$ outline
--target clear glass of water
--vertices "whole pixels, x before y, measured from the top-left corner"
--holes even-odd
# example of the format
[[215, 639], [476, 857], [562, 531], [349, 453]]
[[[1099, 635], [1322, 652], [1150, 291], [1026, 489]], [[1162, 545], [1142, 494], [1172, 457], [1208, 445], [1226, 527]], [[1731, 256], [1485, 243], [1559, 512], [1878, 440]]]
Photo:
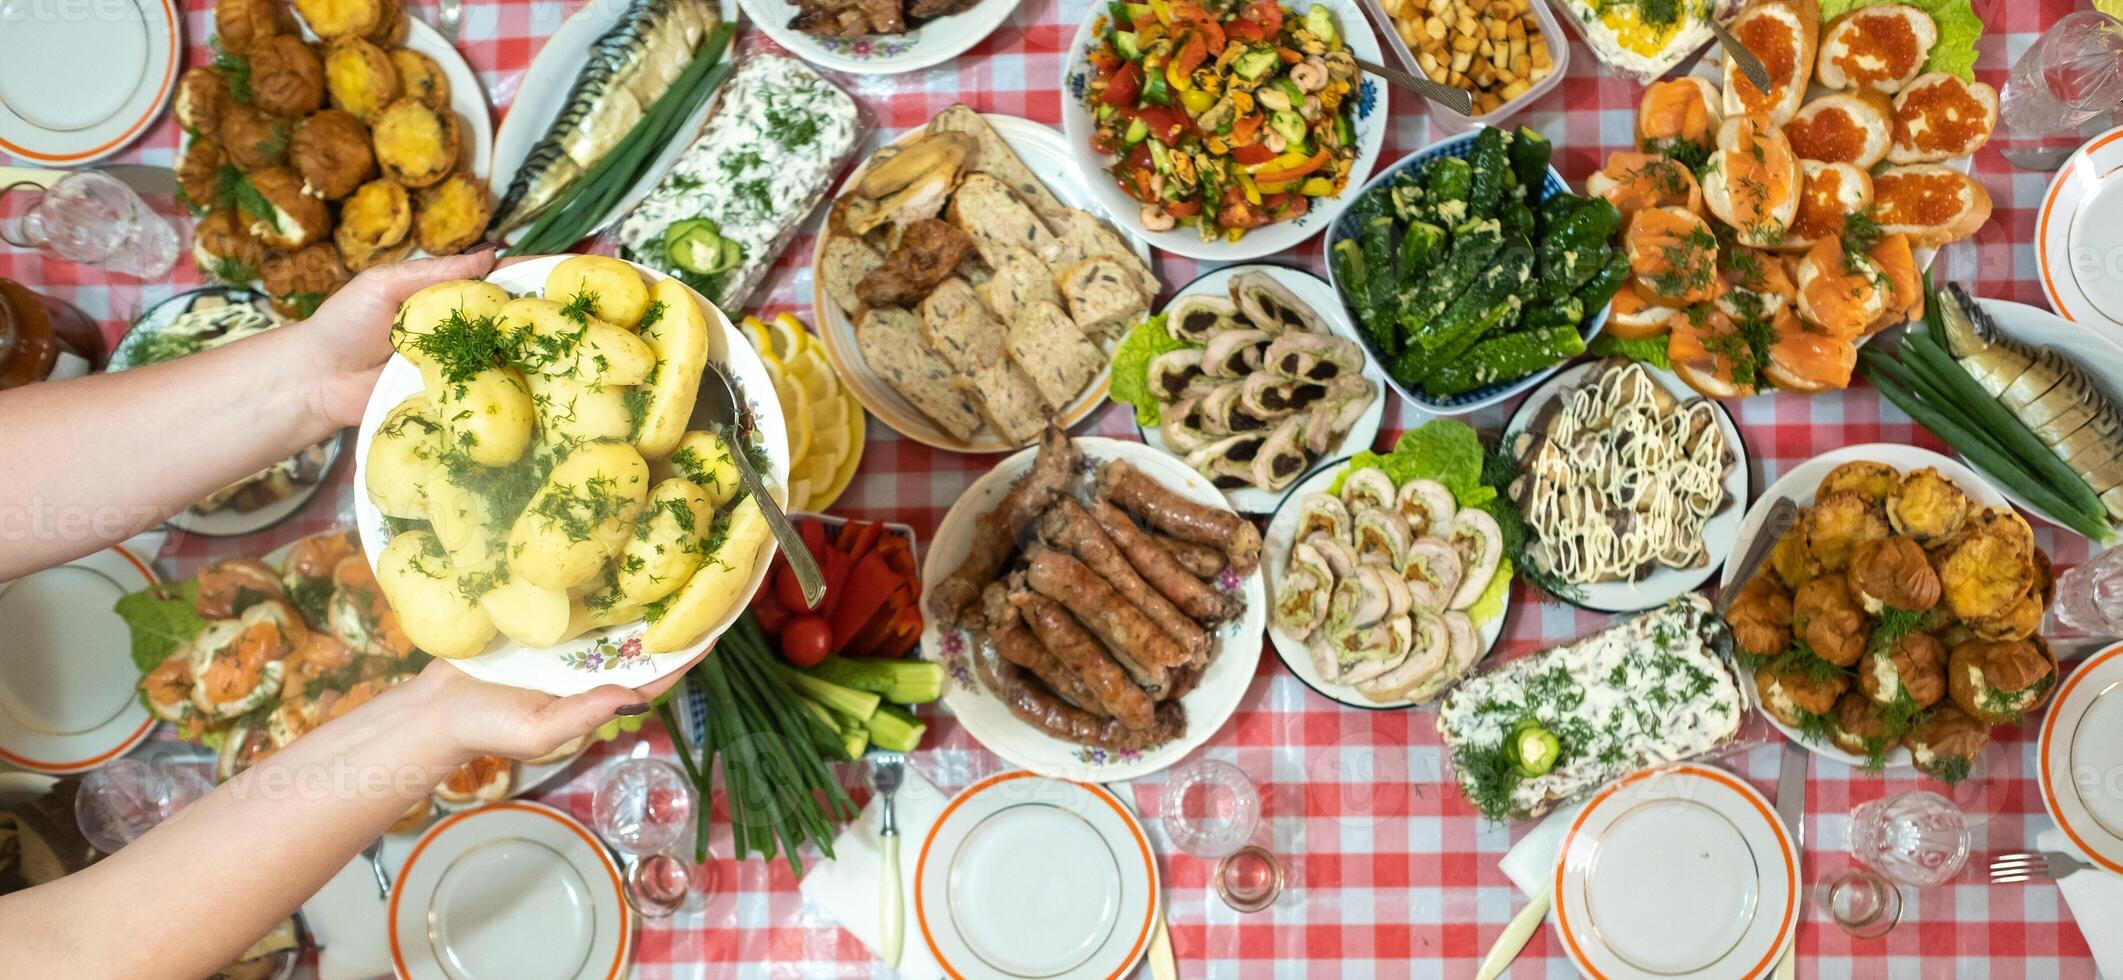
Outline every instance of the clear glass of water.
[[2045, 633], [2071, 632], [2096, 637], [2123, 637], [2123, 546], [2101, 552], [2058, 576], [2056, 587], [2056, 598]]
[[104, 854], [113, 853], [211, 791], [211, 783], [198, 767], [136, 759], [120, 759], [84, 775], [75, 800], [75, 815], [78, 828], [89, 843]]
[[1236, 851], [1250, 839], [1259, 822], [1260, 804], [1256, 787], [1243, 771], [1228, 763], [1207, 759], [1198, 759], [1170, 770], [1163, 793], [1161, 821], [1167, 835], [1180, 850], [1193, 856], [1210, 859], [1221, 858]]
[[2007, 131], [1999, 149], [2008, 160], [2023, 168], [2056, 169], [2086, 139], [2080, 127], [2123, 106], [2123, 23], [2098, 11], [2080, 9], [2059, 19], [2022, 56], [2013, 67], [2000, 94], [2000, 120]]
[[1852, 810], [1849, 829], [1852, 853], [1861, 862], [1895, 881], [1921, 887], [1941, 885], [1955, 877], [1966, 863], [1971, 839], [1964, 814], [1953, 802], [1931, 791], [1910, 791], [1860, 805]]
[[15, 221], [0, 224], [0, 238], [20, 247], [31, 248], [61, 259], [143, 279], [155, 279], [168, 272], [176, 260], [180, 242], [175, 228], [121, 181], [95, 171], [73, 171], [46, 188]]
[[592, 813], [596, 829], [609, 845], [627, 854], [639, 856], [661, 853], [679, 840], [692, 814], [695, 792], [675, 765], [656, 759], [625, 759], [610, 766], [592, 799]]
[[1885, 936], [1898, 924], [1903, 906], [1901, 892], [1896, 884], [1877, 872], [1864, 868], [1851, 868], [1819, 882], [1815, 894], [1816, 905], [1847, 934], [1858, 939], [1876, 939]]

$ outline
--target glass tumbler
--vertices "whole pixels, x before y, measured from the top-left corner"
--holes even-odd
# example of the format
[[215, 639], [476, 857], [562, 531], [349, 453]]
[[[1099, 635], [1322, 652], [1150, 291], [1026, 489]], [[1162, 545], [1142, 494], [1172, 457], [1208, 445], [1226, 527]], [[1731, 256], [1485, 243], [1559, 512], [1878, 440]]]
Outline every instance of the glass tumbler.
[[122, 758], [83, 775], [74, 806], [77, 827], [89, 843], [104, 854], [112, 854], [212, 790], [210, 782], [200, 770], [191, 766]]
[[2008, 160], [2021, 167], [2046, 170], [2058, 167], [2085, 139], [2080, 127], [2123, 106], [2123, 22], [2097, 11], [2081, 9], [2058, 19], [2015, 63], [2000, 94], [1999, 118], [2006, 131], [1999, 149]]
[[593, 827], [606, 844], [630, 857], [624, 874], [628, 899], [644, 916], [655, 918], [673, 914], [684, 906], [692, 892], [698, 868], [684, 858], [667, 852], [681, 839], [693, 816], [695, 793], [678, 767], [657, 759], [633, 758], [612, 764], [592, 799]]
[[1816, 905], [1846, 933], [1857, 939], [1876, 939], [1885, 936], [1898, 924], [1902, 911], [1902, 897], [1898, 886], [1879, 873], [1865, 868], [1851, 868], [1819, 882], [1815, 894]]
[[1259, 822], [1260, 806], [1257, 789], [1245, 773], [1229, 763], [1204, 758], [1171, 769], [1163, 792], [1161, 822], [1168, 836], [1181, 851], [1200, 858], [1221, 858], [1236, 851], [1250, 839]]
[[79, 264], [93, 266], [146, 280], [161, 277], [175, 264], [180, 244], [176, 230], [121, 181], [96, 171], [73, 171], [53, 182], [15, 221], [0, 223], [0, 240]]
[[1895, 881], [1921, 887], [1944, 884], [1958, 874], [1966, 862], [1971, 839], [1963, 812], [1948, 799], [1929, 791], [1911, 791], [1862, 804], [1852, 810], [1849, 829], [1852, 853], [1858, 860]]

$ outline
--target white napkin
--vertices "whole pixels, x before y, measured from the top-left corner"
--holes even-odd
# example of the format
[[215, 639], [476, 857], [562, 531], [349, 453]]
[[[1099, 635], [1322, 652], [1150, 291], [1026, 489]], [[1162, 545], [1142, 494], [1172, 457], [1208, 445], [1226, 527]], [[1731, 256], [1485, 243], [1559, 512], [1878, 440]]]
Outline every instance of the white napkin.
[[[378, 898], [374, 878], [367, 859], [358, 854], [302, 906], [303, 918], [320, 949], [317, 970], [318, 980], [351, 980], [393, 973], [389, 951], [386, 901]], [[381, 861], [395, 883], [405, 859], [417, 837], [413, 835], [386, 835]]]
[[[873, 952], [880, 947], [880, 925], [882, 857], [877, 835], [881, 813], [880, 800], [873, 796], [856, 820], [847, 825], [833, 841], [835, 859], [809, 865], [798, 887], [801, 894], [822, 909]], [[895, 798], [895, 815], [900, 837], [900, 871], [905, 933], [898, 975], [925, 980], [942, 976], [943, 971], [930, 955], [922, 939], [915, 913], [915, 865], [923, 841], [949, 799], [910, 764]]]
[[1584, 804], [1580, 802], [1570, 804], [1553, 811], [1511, 848], [1500, 862], [1500, 868], [1520, 892], [1530, 899], [1549, 889], [1564, 836]]
[[[2101, 870], [2079, 871], [2058, 881], [2057, 886], [2074, 918], [2079, 923], [2100, 975], [2107, 977], [2123, 977], [2123, 932], [2114, 928], [2116, 923], [2123, 920], [2123, 877]], [[2037, 835], [2036, 847], [2043, 851], [2058, 851], [2084, 857], [2059, 828], [2051, 827]]]

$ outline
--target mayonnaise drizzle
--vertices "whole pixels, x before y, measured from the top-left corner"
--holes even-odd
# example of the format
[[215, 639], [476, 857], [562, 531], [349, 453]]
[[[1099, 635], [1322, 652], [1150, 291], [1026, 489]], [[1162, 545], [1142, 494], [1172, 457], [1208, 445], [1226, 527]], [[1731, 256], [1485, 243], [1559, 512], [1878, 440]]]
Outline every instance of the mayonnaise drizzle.
[[1565, 395], [1541, 446], [1524, 468], [1532, 481], [1525, 505], [1525, 517], [1541, 543], [1536, 556], [1552, 574], [1573, 583], [1632, 579], [1643, 566], [1655, 563], [1678, 568], [1700, 563], [1706, 555], [1702, 534], [1709, 517], [1725, 504], [1726, 445], [1712, 403], [1702, 398], [1676, 404], [1641, 365], [1631, 364], [1602, 374]]

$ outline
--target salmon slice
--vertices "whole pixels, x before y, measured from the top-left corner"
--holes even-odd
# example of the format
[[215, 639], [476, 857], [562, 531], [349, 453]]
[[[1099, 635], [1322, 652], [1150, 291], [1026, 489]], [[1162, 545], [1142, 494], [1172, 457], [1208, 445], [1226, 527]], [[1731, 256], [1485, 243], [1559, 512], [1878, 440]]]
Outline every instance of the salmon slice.
[[1711, 212], [1732, 228], [1743, 245], [1774, 246], [1783, 239], [1796, 213], [1802, 178], [1798, 160], [1780, 129], [1766, 115], [1757, 113], [1727, 117], [1719, 130], [1719, 150], [1703, 180], [1704, 199]]
[[1632, 288], [1619, 290], [1612, 301], [1610, 316], [1604, 332], [1624, 340], [1648, 339], [1665, 335], [1677, 319], [1685, 318], [1685, 313], [1677, 308], [1652, 302]]
[[1739, 359], [1753, 360], [1744, 337], [1725, 314], [1714, 309], [1699, 307], [1674, 322], [1669, 338], [1667, 353], [1675, 374], [1691, 387], [1708, 397], [1717, 398], [1743, 397], [1754, 392], [1753, 386], [1735, 380]]
[[1682, 77], [1652, 84], [1645, 91], [1639, 105], [1636, 120], [1636, 140], [1640, 149], [1669, 155], [1677, 144], [1708, 148], [1713, 144], [1721, 119], [1718, 91], [1708, 80], [1694, 77]]
[[1851, 342], [1806, 327], [1788, 311], [1773, 323], [1777, 338], [1771, 347], [1763, 374], [1779, 388], [1808, 393], [1847, 387], [1857, 360], [1857, 347]]
[[1625, 225], [1630, 216], [1644, 208], [1674, 206], [1701, 214], [1703, 204], [1701, 190], [1692, 171], [1686, 166], [1661, 154], [1621, 151], [1610, 155], [1604, 168], [1587, 178], [1587, 192], [1606, 198], [1623, 214]]
[[1924, 300], [1921, 284], [1921, 278], [1908, 237], [1901, 234], [1882, 235], [1866, 253], [1887, 283], [1887, 311], [1865, 331], [1871, 334], [1921, 314]]
[[1721, 250], [1718, 273], [1723, 287], [1717, 301], [1719, 308], [1735, 320], [1772, 317], [1789, 308], [1796, 301], [1796, 289], [1780, 258], [1763, 251], [1741, 247], [1734, 247]]
[[1840, 239], [1831, 237], [1818, 242], [1801, 261], [1795, 278], [1799, 292], [1799, 314], [1807, 322], [1830, 336], [1845, 340], [1857, 338], [1887, 310], [1891, 285], [1869, 256], [1847, 254]]
[[1674, 305], [1685, 305], [1714, 298], [1718, 287], [1716, 274], [1717, 240], [1702, 217], [1679, 207], [1656, 207], [1637, 212], [1624, 235], [1624, 244], [1637, 285], [1646, 291], [1647, 298]]

